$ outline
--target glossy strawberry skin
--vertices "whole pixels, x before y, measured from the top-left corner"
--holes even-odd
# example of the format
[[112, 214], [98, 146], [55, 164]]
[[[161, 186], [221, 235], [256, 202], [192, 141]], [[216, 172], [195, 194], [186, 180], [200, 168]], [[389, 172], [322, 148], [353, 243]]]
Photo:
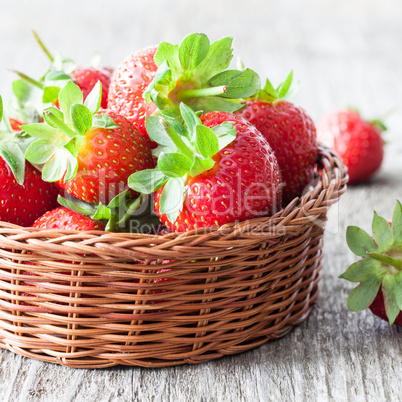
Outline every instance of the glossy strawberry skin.
[[99, 230], [104, 230], [105, 226], [101, 223], [93, 220], [87, 217], [76, 212], [70, 210], [64, 207], [59, 207], [47, 212], [42, 216], [35, 221], [32, 227], [43, 229], [51, 229], [74, 230], [80, 231]]
[[127, 179], [133, 173], [139, 170], [154, 168], [154, 163], [148, 142], [131, 123], [122, 116], [106, 111], [107, 115], [112, 118], [118, 127], [114, 129], [93, 128], [88, 131], [85, 137], [85, 141], [81, 147], [77, 158], [79, 167], [75, 178], [69, 181], [59, 181], [57, 185], [71, 195], [84, 201], [96, 204], [100, 202], [107, 205], [114, 196], [127, 189]]
[[300, 197], [306, 187], [314, 178], [314, 168], [317, 157], [317, 149], [316, 128], [311, 118], [300, 108], [287, 101], [277, 101], [273, 103], [269, 103], [259, 100], [251, 100], [246, 103], [246, 107], [237, 113], [256, 127], [266, 139], [274, 151], [280, 167], [284, 184], [283, 191], [283, 197], [284, 203], [288, 203], [296, 197]]
[[143, 97], [144, 92], [153, 79], [158, 68], [154, 61], [154, 57], [157, 47], [151, 47], [130, 55], [122, 61], [120, 65], [115, 69], [110, 86], [109, 93], [108, 108], [124, 116], [131, 122], [146, 136], [145, 117], [151, 115], [157, 107], [151, 102], [147, 104]]
[[107, 108], [108, 97], [108, 93], [111, 79], [109, 73], [105, 74], [105, 73], [99, 70], [92, 68], [75, 69], [70, 75], [74, 82], [79, 86], [83, 93], [85, 100], [88, 95], [92, 90], [98, 81], [100, 81], [102, 85], [102, 93], [101, 108]]
[[[381, 288], [373, 302], [369, 307], [373, 314], [374, 314], [383, 320], [387, 321], [388, 322], [389, 321], [387, 316], [386, 313], [384, 301], [384, 297]], [[394, 323], [396, 325], [402, 326], [402, 312], [401, 311], [395, 320]]]
[[13, 131], [21, 131], [20, 126], [24, 124], [17, 120], [13, 118], [9, 118], [10, 125]]
[[23, 186], [19, 185], [16, 181], [10, 168], [1, 157], [0, 159], [0, 220], [26, 227], [31, 225], [36, 219], [47, 211], [54, 208], [58, 205], [57, 201], [58, 189], [53, 183], [44, 182], [41, 178], [41, 173], [26, 161], [24, 181]]
[[271, 147], [257, 129], [240, 117], [228, 113], [218, 112], [210, 112], [200, 117], [206, 127], [213, 127], [227, 121], [233, 122], [236, 129], [236, 139], [230, 144], [218, 152], [213, 158], [216, 162], [213, 168], [195, 177], [188, 177], [186, 184], [187, 188], [183, 208], [174, 224], [168, 221], [166, 214], [159, 214], [159, 201], [163, 188], [158, 190], [155, 194], [155, 210], [164, 224], [172, 230], [182, 232], [204, 227], [220, 226], [226, 223], [245, 220], [251, 218], [270, 215], [278, 211], [281, 207], [281, 178], [279, 166]]
[[317, 126], [318, 137], [321, 142], [328, 146], [332, 147], [339, 155], [342, 159], [343, 163], [348, 167], [349, 179], [349, 184], [357, 183], [366, 180], [376, 173], [381, 166], [384, 154], [383, 143], [380, 129], [372, 123], [363, 120], [358, 112], [350, 110], [343, 110], [333, 112], [321, 119]]

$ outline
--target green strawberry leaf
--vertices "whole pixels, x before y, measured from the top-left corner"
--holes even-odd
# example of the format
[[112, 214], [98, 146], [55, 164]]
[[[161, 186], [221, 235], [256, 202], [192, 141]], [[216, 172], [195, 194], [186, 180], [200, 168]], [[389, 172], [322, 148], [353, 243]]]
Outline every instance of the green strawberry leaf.
[[236, 136], [236, 130], [234, 127], [232, 122], [225, 122], [221, 124], [213, 127], [212, 126], [212, 131], [214, 132], [217, 137], [219, 146], [219, 150], [223, 149], [228, 145], [235, 140]]
[[190, 134], [190, 138], [194, 137], [194, 136], [196, 132], [196, 128], [197, 126], [202, 124], [201, 120], [200, 119], [196, 113], [188, 106], [185, 103], [181, 102], [180, 105], [180, 112], [183, 119], [187, 127]]
[[51, 103], [55, 104], [58, 99], [58, 95], [60, 91], [60, 88], [55, 86], [48, 86], [44, 88], [43, 93], [42, 102], [45, 103]]
[[[49, 113], [54, 115], [57, 118], [62, 121], [64, 120], [64, 117], [62, 113], [57, 109], [53, 107], [51, 107], [46, 109]], [[58, 128], [56, 124], [54, 124], [52, 120], [49, 118], [49, 114], [45, 113], [43, 114], [43, 118], [48, 125], [55, 128]]]
[[209, 80], [208, 84], [212, 87], [226, 86], [226, 90], [224, 94], [220, 95], [221, 97], [228, 98], [243, 98], [254, 95], [260, 87], [260, 79], [257, 73], [249, 69], [243, 71], [235, 70], [228, 70], [218, 74]]
[[128, 186], [135, 191], [144, 194], [150, 194], [156, 191], [164, 185], [169, 178], [165, 175], [158, 169], [147, 169], [145, 170], [138, 171], [129, 176], [128, 181]]
[[110, 220], [112, 216], [110, 208], [107, 207], [100, 203], [99, 204], [95, 212], [91, 217], [92, 219], [97, 220], [105, 220], [109, 221]]
[[1, 95], [0, 96], [0, 123], [1, 123], [3, 116], [3, 103]]
[[40, 139], [33, 142], [27, 149], [25, 153], [25, 157], [30, 163], [39, 165], [45, 163], [51, 158], [55, 151], [55, 147], [54, 143], [48, 140]]
[[56, 149], [51, 158], [47, 161], [43, 167], [42, 172], [42, 180], [49, 182], [54, 182], [62, 179], [67, 169], [68, 165], [68, 157], [65, 150], [64, 154], [61, 149]]
[[0, 155], [6, 163], [10, 168], [18, 184], [23, 185], [24, 181], [25, 161], [24, 154], [16, 143], [8, 141], [0, 141]]
[[400, 272], [399, 272], [394, 276], [395, 278], [395, 293], [396, 301], [400, 310], [402, 311], [402, 271]]
[[166, 60], [171, 69], [178, 71], [180, 68], [179, 53], [179, 49], [178, 45], [173, 45], [167, 42], [163, 42], [159, 44], [159, 45], [154, 57], [154, 61], [159, 67]]
[[367, 280], [372, 276], [376, 274], [381, 277], [388, 272], [386, 269], [382, 269], [382, 265], [381, 262], [374, 260], [370, 258], [364, 258], [352, 264], [343, 274], [338, 277], [344, 279], [345, 279], [351, 282], [363, 282]]
[[114, 129], [118, 127], [111, 117], [105, 114], [102, 114], [98, 115], [94, 115], [92, 118], [92, 127], [102, 128], [109, 129]]
[[95, 210], [94, 206], [78, 199], [74, 198], [74, 201], [64, 198], [60, 195], [59, 194], [57, 200], [59, 204], [75, 212], [79, 213], [83, 215], [90, 215], [94, 214], [96, 210]]
[[[67, 81], [71, 80], [71, 76], [62, 71], [58, 70], [50, 70], [45, 76], [45, 82], [58, 81]], [[63, 87], [65, 85], [64, 83]]]
[[400, 312], [400, 308], [398, 306], [396, 295], [396, 290], [395, 275], [389, 274], [384, 276], [382, 284], [382, 292], [383, 290], [385, 308], [389, 323], [392, 325]]
[[192, 164], [192, 160], [186, 156], [180, 153], [176, 153], [164, 154], [164, 153], [159, 156], [158, 161], [158, 167], [163, 174], [169, 177], [176, 178], [180, 178], [190, 171]]
[[70, 113], [72, 125], [75, 131], [80, 135], [84, 136], [88, 130], [92, 127], [92, 114], [90, 110], [86, 106], [79, 104], [73, 104], [70, 109]]
[[22, 79], [17, 80], [13, 81], [12, 86], [13, 92], [17, 99], [21, 104], [24, 104], [28, 102], [31, 98], [33, 90], [33, 87], [29, 83]]
[[272, 102], [280, 98], [276, 90], [268, 79], [266, 79], [265, 85], [263, 89], [259, 92], [262, 92], [260, 95], [260, 93], [258, 94], [258, 98], [260, 98], [269, 101], [267, 102]]
[[[65, 140], [61, 134], [66, 134], [64, 135], [70, 138], [73, 138], [78, 134], [74, 131], [66, 124], [63, 121], [60, 117], [66, 118], [58, 112], [53, 112], [58, 109], [53, 108], [49, 108], [44, 110], [43, 116], [45, 121], [49, 123], [52, 127], [56, 127], [60, 130], [56, 130], [54, 140]], [[46, 124], [42, 124], [43, 127], [46, 127]]]
[[372, 224], [372, 229], [374, 237], [380, 252], [381, 253], [387, 250], [392, 246], [394, 242], [392, 230], [387, 220], [381, 217], [374, 211], [374, 218]]
[[159, 144], [164, 145], [169, 147], [174, 146], [173, 142], [166, 131], [162, 118], [158, 116], [148, 116], [145, 120], [146, 129], [149, 136], [151, 140], [156, 142]]
[[73, 81], [68, 81], [66, 85], [60, 90], [58, 97], [59, 101], [60, 109], [64, 116], [65, 120], [64, 122], [68, 124], [71, 123], [70, 113], [70, 109], [73, 104], [83, 104], [83, 94], [79, 87], [72, 82]]
[[285, 97], [291, 87], [293, 79], [293, 71], [290, 72], [290, 73], [285, 80], [285, 81], [280, 84], [276, 90], [279, 99], [281, 99]]
[[85, 140], [85, 138], [81, 136], [75, 136], [66, 144], [64, 146], [65, 149], [69, 151], [74, 158], [77, 158], [78, 156], [80, 147], [81, 147]]
[[84, 104], [89, 110], [91, 114], [92, 115], [98, 112], [99, 109], [101, 105], [102, 95], [102, 85], [100, 81], [98, 81], [86, 98]]
[[371, 305], [375, 298], [378, 292], [381, 285], [382, 279], [379, 275], [374, 274], [364, 281], [350, 292], [347, 302], [348, 307], [352, 311], [361, 311], [367, 308]]
[[184, 185], [186, 180], [185, 176], [181, 178], [170, 178], [165, 185], [163, 189], [162, 193], [160, 197], [160, 213], [166, 214], [168, 219], [171, 223], [175, 222], [183, 206], [184, 196]]
[[239, 103], [226, 99], [219, 97], [207, 97], [205, 98], [199, 98], [194, 100], [191, 105], [194, 110], [201, 110], [205, 113], [213, 111], [219, 111], [233, 113], [245, 107], [245, 106]]
[[21, 128], [22, 130], [31, 136], [36, 138], [43, 139], [50, 141], [54, 141], [58, 139], [59, 137], [59, 133], [57, 129], [41, 123], [31, 123], [33, 124], [26, 125], [22, 125]]
[[228, 37], [223, 38], [223, 39], [213, 42], [210, 46], [209, 52], [205, 58], [197, 67], [194, 72], [194, 75], [198, 76], [201, 81], [207, 81], [211, 77], [228, 68], [233, 57], [232, 53], [233, 51], [231, 47], [234, 38]]
[[211, 169], [215, 165], [215, 161], [211, 158], [206, 159], [202, 159], [197, 157], [194, 160], [190, 170], [190, 175], [194, 177], [202, 173]]
[[202, 125], [196, 125], [196, 135], [195, 140], [196, 150], [205, 158], [209, 158], [215, 155], [219, 150], [219, 143], [217, 138], [213, 130], [209, 128]]
[[168, 125], [171, 128], [178, 134], [185, 137], [189, 138], [190, 136], [188, 131], [185, 126], [180, 123], [178, 117], [171, 116], [164, 114], [166, 113], [161, 113], [161, 115]]
[[395, 244], [395, 247], [401, 248], [402, 246], [402, 205], [400, 201], [397, 201], [397, 203], [393, 213], [392, 222], [392, 228], [393, 236]]
[[354, 226], [350, 226], [347, 228], [346, 237], [347, 243], [351, 251], [355, 254], [362, 257], [366, 257], [368, 252], [377, 252], [378, 248], [368, 233], [362, 229], [358, 227]]
[[208, 53], [210, 46], [209, 40], [205, 34], [199, 34], [193, 33], [184, 38], [179, 47], [179, 59], [183, 70], [185, 74], [195, 69], [206, 57]]
[[63, 178], [64, 181], [68, 181], [74, 178], [76, 175], [78, 168], [78, 162], [76, 158], [69, 152], [65, 149], [61, 149], [60, 151], [66, 151], [67, 169]]

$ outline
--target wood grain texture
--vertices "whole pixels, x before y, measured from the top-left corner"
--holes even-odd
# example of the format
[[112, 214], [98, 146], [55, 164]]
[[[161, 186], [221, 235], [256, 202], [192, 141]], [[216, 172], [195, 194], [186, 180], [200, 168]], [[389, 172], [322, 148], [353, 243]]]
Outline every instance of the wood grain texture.
[[344, 235], [347, 225], [354, 224], [369, 230], [373, 210], [390, 217], [396, 198], [402, 199], [402, 86], [401, 82], [402, 56], [400, 41], [402, 36], [402, 3], [397, 0], [306, 0], [302, 2], [295, 0], [276, 1], [206, 0], [197, 4], [183, 0], [115, 1], [97, 0], [60, 2], [20, 0], [3, 4], [0, 16], [0, 93], [8, 97], [13, 76], [6, 68], [14, 68], [35, 75], [43, 71], [47, 62], [35, 46], [29, 29], [37, 29], [51, 49], [58, 49], [83, 64], [88, 63], [93, 50], [100, 50], [106, 64], [115, 65], [129, 52], [165, 40], [177, 42], [187, 33], [197, 31], [205, 32], [215, 39], [229, 35], [235, 36], [235, 52], [247, 65], [278, 82], [292, 67], [303, 85], [294, 101], [303, 106], [315, 118], [334, 108], [356, 104], [366, 116], [378, 116], [393, 108], [388, 124], [386, 159], [382, 170], [371, 182], [350, 188], [337, 206], [332, 208], [326, 234], [324, 266], [319, 300], [309, 319], [281, 340], [269, 343], [249, 352], [200, 365], [162, 369], [120, 368], [101, 370], [75, 370], [23, 358], [6, 351], [0, 351], [0, 401], [258, 401], [402, 401], [402, 328], [392, 327], [372, 316], [370, 312], [350, 313], [346, 306], [347, 293], [353, 286], [337, 277], [355, 258], [347, 249]]

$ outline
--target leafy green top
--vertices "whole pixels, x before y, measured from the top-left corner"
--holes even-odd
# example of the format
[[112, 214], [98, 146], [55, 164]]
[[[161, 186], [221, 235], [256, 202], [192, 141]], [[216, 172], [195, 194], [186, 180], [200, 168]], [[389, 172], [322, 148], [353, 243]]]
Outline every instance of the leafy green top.
[[402, 205], [398, 200], [393, 213], [392, 226], [383, 218], [374, 213], [372, 228], [374, 239], [362, 229], [355, 226], [349, 226], [347, 230], [347, 243], [353, 253], [363, 258], [350, 266], [340, 277], [353, 282], [361, 282], [358, 286], [351, 291], [348, 300], [348, 307], [353, 311], [360, 311], [370, 306], [381, 287], [384, 295], [386, 314], [391, 325], [402, 310]]
[[25, 154], [26, 159], [30, 162], [41, 167], [43, 180], [50, 182], [57, 181], [63, 178], [66, 182], [74, 178], [78, 168], [77, 156], [80, 148], [84, 141], [86, 132], [92, 128], [97, 127], [110, 129], [117, 127], [112, 119], [105, 114], [95, 115], [100, 107], [102, 91], [102, 87], [99, 81], [83, 103], [83, 92], [72, 81], [68, 81], [66, 85], [62, 88], [58, 96], [59, 100], [60, 110], [50, 107], [45, 110], [43, 114], [44, 123], [36, 123], [20, 126], [23, 131], [36, 138], [29, 146]]
[[293, 82], [293, 71], [291, 71], [285, 80], [275, 89], [269, 80], [270, 79], [266, 79], [265, 86], [258, 91], [255, 95], [250, 97], [249, 99], [259, 100], [264, 101], [268, 103], [272, 103], [279, 100], [284, 99], [288, 99], [294, 95], [298, 88], [298, 82]]
[[24, 181], [25, 163], [25, 159], [24, 154], [29, 145], [32, 143], [33, 139], [21, 132], [16, 132], [12, 130], [9, 120], [4, 110], [2, 98], [0, 95], [0, 155], [8, 166], [9, 166], [18, 184], [23, 185]]
[[232, 59], [232, 38], [226, 37], [211, 44], [206, 35], [194, 33], [184, 38], [180, 45], [175, 45], [165, 42], [160, 43], [154, 59], [159, 68], [154, 79], [145, 92], [144, 95], [147, 102], [152, 100], [161, 111], [171, 116], [179, 117], [179, 106], [182, 101], [196, 111], [201, 110], [205, 113], [218, 110], [229, 112], [234, 112], [243, 106], [232, 100], [254, 95], [260, 86], [259, 76], [253, 71], [249, 69], [243, 70], [227, 70]]
[[186, 104], [181, 103], [179, 107], [184, 124], [179, 123], [178, 120], [162, 113], [160, 116], [150, 116], [146, 118], [146, 126], [149, 137], [160, 145], [154, 152], [158, 157], [157, 168], [144, 170], [133, 173], [128, 180], [129, 187], [143, 194], [151, 194], [165, 185], [160, 198], [160, 213], [166, 213], [170, 222], [175, 222], [179, 213], [182, 208], [184, 199], [184, 187], [188, 175], [196, 176], [212, 168], [216, 164], [212, 158], [215, 154], [233, 141], [237, 134], [232, 122], [226, 122], [211, 128], [204, 126], [196, 113]]

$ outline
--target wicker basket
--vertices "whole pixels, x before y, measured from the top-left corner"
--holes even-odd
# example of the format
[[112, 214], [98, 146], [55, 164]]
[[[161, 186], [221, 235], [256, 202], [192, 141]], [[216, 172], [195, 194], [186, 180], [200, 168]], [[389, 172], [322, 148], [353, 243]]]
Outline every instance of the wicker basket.
[[258, 218], [236, 224], [230, 224], [199, 234], [194, 232], [156, 236], [121, 233], [50, 231], [21, 227], [4, 223], [0, 223], [0, 347], [28, 357], [78, 368], [100, 368], [121, 365], [160, 367], [202, 362], [242, 352], [283, 336], [307, 317], [317, 298], [322, 256], [324, 222], [329, 207], [336, 202], [346, 189], [347, 173], [338, 156], [328, 149], [320, 147], [317, 168], [321, 175], [307, 193], [270, 218]]

